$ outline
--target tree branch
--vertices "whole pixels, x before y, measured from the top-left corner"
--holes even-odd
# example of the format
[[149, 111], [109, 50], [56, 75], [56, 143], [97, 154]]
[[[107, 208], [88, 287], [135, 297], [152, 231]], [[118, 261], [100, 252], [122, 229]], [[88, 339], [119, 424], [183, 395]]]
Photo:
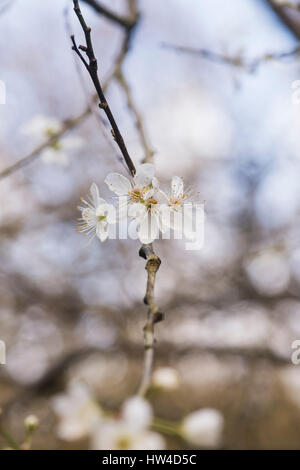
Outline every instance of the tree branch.
[[136, 23], [131, 18], [123, 17], [118, 15], [100, 4], [98, 1], [94, 0], [82, 0], [90, 6], [98, 13], [105, 17], [109, 20], [116, 24], [117, 24], [126, 29], [130, 29]]
[[136, 106], [132, 97], [131, 91], [127, 81], [121, 67], [116, 71], [115, 77], [118, 81], [124, 92], [126, 96], [128, 108], [129, 108], [134, 116], [136, 125], [145, 154], [143, 161], [144, 163], [152, 161], [154, 152], [150, 147], [148, 143], [148, 138], [146, 135], [145, 126], [144, 126], [142, 117]]
[[144, 346], [145, 350], [143, 374], [140, 385], [137, 393], [142, 396], [146, 394], [151, 384], [151, 379], [153, 363], [155, 338], [154, 337], [154, 329], [155, 323], [162, 321], [164, 317], [157, 307], [154, 297], [154, 290], [156, 275], [161, 263], [160, 258], [154, 253], [152, 244], [147, 245], [142, 245], [139, 254], [142, 257], [147, 260], [145, 269], [147, 270], [147, 281], [146, 294], [144, 298], [144, 302], [148, 307], [147, 320], [144, 329]]
[[[147, 260], [146, 267], [148, 279], [144, 302], [149, 306], [148, 311], [146, 324], [144, 328], [144, 343], [145, 351], [143, 375], [138, 393], [143, 396], [147, 391], [151, 383], [151, 376], [154, 352], [154, 325], [163, 319], [163, 314], [159, 312], [154, 299], [154, 289], [156, 274], [161, 262], [153, 250], [152, 244], [148, 245], [143, 245], [139, 252], [140, 256]], [[74, 5], [74, 9], [85, 35], [86, 45], [77, 47], [74, 36], [71, 37], [73, 44], [73, 49], [79, 57], [90, 75], [96, 89], [100, 102], [100, 106], [105, 112], [113, 130], [113, 135], [123, 155], [125, 161], [132, 176], [134, 176], [136, 170], [132, 161], [128, 153], [123, 139], [103, 93], [98, 75], [98, 70], [97, 61], [94, 54], [91, 36], [91, 30], [86, 24], [81, 12], [79, 5], [78, 0], [73, 0]], [[122, 59], [126, 54], [130, 47], [130, 43], [133, 29], [136, 25], [139, 16], [136, 9], [136, 0], [131, 0], [131, 4], [133, 8], [135, 21], [128, 31], [123, 47], [116, 65], [117, 77], [129, 97], [130, 104], [134, 109], [137, 120], [141, 120], [130, 98], [129, 89], [122, 73], [121, 65]], [[145, 160], [149, 159], [152, 155], [148, 151]], [[85, 53], [88, 58], [87, 62], [81, 51]], [[142, 130], [143, 138], [145, 136]]]
[[274, 12], [282, 23], [283, 23], [298, 40], [300, 39], [300, 31], [299, 24], [295, 21], [293, 19], [285, 9], [284, 7], [288, 7], [299, 11], [299, 6], [294, 5], [292, 8], [292, 4], [287, 5], [286, 1], [285, 4], [280, 4], [276, 2], [273, 0], [265, 0], [265, 1]]
[[255, 72], [259, 66], [272, 61], [281, 61], [286, 59], [298, 57], [300, 53], [300, 47], [299, 45], [292, 49], [288, 51], [280, 52], [276, 53], [267, 53], [259, 57], [255, 58], [251, 60], [247, 60], [239, 55], [235, 56], [231, 56], [225, 55], [206, 49], [199, 49], [186, 46], [175, 45], [166, 43], [163, 43], [162, 46], [166, 48], [174, 50], [178, 52], [194, 55], [213, 62], [228, 65], [235, 67], [244, 69], [251, 73]]
[[[105, 97], [98, 75], [98, 67], [97, 60], [94, 53], [91, 36], [91, 28], [87, 26], [81, 12], [78, 0], [73, 0], [74, 10], [80, 23], [85, 36], [86, 45], [77, 47], [77, 45], [74, 36], [71, 37], [73, 45], [72, 49], [76, 52], [86, 68], [92, 80], [98, 95], [100, 102], [99, 107], [103, 109], [111, 125], [113, 137], [119, 147], [131, 175], [134, 176], [136, 170], [129, 154], [126, 146], [111, 110]], [[88, 62], [84, 57], [81, 51], [85, 53], [88, 58]]]
[[66, 132], [72, 130], [90, 114], [90, 109], [86, 108], [83, 112], [76, 117], [65, 121], [61, 130], [61, 131], [53, 135], [53, 136], [37, 147], [27, 155], [12, 165], [0, 172], [0, 180], [3, 179], [11, 174], [15, 171], [24, 167], [31, 163], [43, 150], [52, 145], [56, 143], [59, 138], [63, 136]]
[[[42, 151], [50, 146], [67, 132], [72, 130], [93, 112], [93, 108], [89, 102], [86, 109], [79, 115], [71, 119], [66, 120], [64, 125], [61, 131], [50, 138], [30, 152], [30, 153], [12, 165], [6, 168], [2, 171], [0, 171], [0, 180], [10, 175], [16, 171], [28, 165], [38, 157]], [[114, 67], [110, 75], [104, 82], [103, 89], [105, 92], [110, 82], [122, 67], [123, 62], [130, 47], [130, 44], [133, 31], [137, 23], [139, 16], [137, 12], [133, 17], [131, 27], [125, 29], [125, 34], [120, 51], [115, 61]], [[92, 104], [97, 102], [98, 98], [98, 94], [95, 94], [92, 99]], [[128, 0], [134, 7], [136, 3], [136, 0]]]

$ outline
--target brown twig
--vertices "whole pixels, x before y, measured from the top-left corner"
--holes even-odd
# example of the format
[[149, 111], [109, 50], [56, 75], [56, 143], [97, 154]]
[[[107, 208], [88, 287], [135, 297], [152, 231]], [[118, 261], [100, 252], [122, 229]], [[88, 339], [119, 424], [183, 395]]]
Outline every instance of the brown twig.
[[[271, 9], [272, 9], [279, 19], [289, 30], [297, 39], [300, 39], [300, 30], [298, 22], [294, 19], [292, 15], [288, 14], [291, 12], [285, 10], [287, 6], [291, 9], [293, 4], [287, 5], [287, 2], [285, 2], [285, 5], [277, 2], [273, 0], [265, 0], [265, 1]], [[299, 12], [299, 7], [295, 8], [296, 6], [295, 4], [293, 7], [294, 11], [296, 8]]]
[[66, 132], [72, 130], [90, 114], [90, 109], [86, 108], [83, 112], [76, 117], [65, 121], [60, 131], [52, 136], [43, 143], [37, 147], [27, 155], [12, 165], [0, 172], [0, 180], [8, 176], [17, 170], [22, 168], [26, 166], [32, 162], [43, 150], [52, 145], [56, 143], [59, 138], [63, 136]]
[[151, 384], [151, 379], [153, 363], [155, 339], [154, 336], [154, 328], [155, 324], [163, 320], [163, 314], [159, 311], [154, 298], [154, 290], [156, 275], [161, 263], [160, 258], [154, 253], [152, 244], [147, 245], [142, 245], [139, 254], [142, 257], [147, 260], [145, 269], [147, 270], [147, 281], [146, 294], [144, 298], [144, 302], [148, 307], [147, 320], [144, 329], [144, 346], [145, 350], [143, 374], [138, 391], [138, 395], [145, 395]]
[[[145, 351], [144, 366], [142, 378], [138, 393], [143, 396], [147, 391], [151, 383], [151, 375], [153, 362], [154, 348], [154, 325], [163, 319], [163, 314], [159, 312], [154, 300], [154, 289], [156, 274], [161, 262], [153, 250], [152, 244], [142, 246], [139, 253], [141, 257], [147, 260], [146, 267], [148, 279], [146, 293], [144, 301], [148, 306], [147, 322], [144, 328], [144, 340]], [[134, 176], [136, 170], [130, 157], [123, 139], [103, 93], [98, 74], [98, 69], [91, 38], [91, 30], [86, 24], [81, 12], [79, 5], [78, 0], [73, 0], [74, 5], [74, 9], [85, 35], [86, 45], [77, 47], [74, 36], [71, 36], [73, 44], [73, 50], [77, 53], [88, 72], [96, 89], [100, 102], [100, 106], [105, 112], [113, 130], [113, 135], [121, 151], [130, 173]], [[123, 45], [123, 47], [116, 65], [117, 75], [119, 82], [122, 75], [121, 60], [129, 49], [133, 28], [136, 26], [139, 15], [135, 9], [135, 20], [130, 28]], [[129, 0], [132, 8], [136, 7], [136, 0]], [[122, 83], [128, 92], [127, 84], [123, 77]], [[85, 53], [88, 59], [86, 60], [81, 51]], [[149, 151], [146, 160], [151, 157]], [[140, 117], [137, 118], [141, 121]]]
[[186, 46], [175, 45], [166, 43], [162, 43], [162, 46], [179, 52], [194, 55], [213, 62], [228, 65], [235, 67], [240, 68], [252, 73], [256, 71], [258, 67], [269, 62], [274, 61], [281, 61], [283, 60], [297, 57], [300, 53], [300, 46], [298, 45], [294, 48], [288, 51], [281, 52], [277, 53], [267, 53], [259, 57], [255, 58], [251, 60], [247, 60], [240, 56], [231, 56], [225, 55], [206, 49], [199, 49]]
[[[70, 37], [74, 46], [72, 48], [77, 54], [86, 68], [91, 78], [97, 92], [100, 102], [99, 107], [103, 109], [111, 125], [113, 137], [119, 147], [128, 168], [133, 177], [136, 171], [136, 170], [133, 162], [129, 154], [123, 138], [110, 108], [104, 94], [98, 75], [98, 67], [97, 60], [94, 53], [91, 35], [91, 28], [87, 26], [80, 9], [78, 0], [73, 0], [74, 10], [80, 23], [85, 36], [86, 45], [77, 47], [74, 35]], [[88, 59], [87, 61], [81, 52], [82, 51], [85, 53]]]
[[134, 26], [134, 21], [130, 18], [120, 16], [105, 7], [95, 0], [82, 0], [90, 6], [98, 13], [105, 17], [109, 20], [117, 24], [124, 28], [129, 29], [133, 26]]
[[[96, 93], [92, 98], [91, 103], [88, 103], [86, 109], [76, 117], [66, 120], [64, 125], [60, 132], [56, 134], [34, 149], [29, 154], [22, 158], [12, 165], [0, 171], [0, 180], [10, 175], [16, 171], [28, 165], [41, 155], [42, 151], [50, 146], [67, 132], [74, 129], [90, 115], [93, 111], [92, 105], [97, 102], [98, 98]], [[131, 26], [125, 28], [125, 32], [120, 51], [116, 59], [112, 71], [109, 76], [105, 81], [103, 85], [103, 89], [105, 92], [110, 82], [115, 76], [115, 75], [120, 69], [128, 51], [129, 51], [133, 30], [137, 23], [139, 17], [138, 13], [133, 15], [133, 19], [131, 21]], [[136, 0], [128, 0], [130, 5], [132, 6], [131, 11], [135, 5]]]
[[152, 161], [154, 153], [149, 144], [148, 139], [142, 117], [135, 104], [133, 100], [130, 88], [123, 72], [120, 67], [116, 72], [115, 77], [118, 81], [124, 92], [126, 96], [128, 108], [129, 108], [134, 116], [137, 129], [138, 130], [145, 155], [143, 162], [148, 162]]

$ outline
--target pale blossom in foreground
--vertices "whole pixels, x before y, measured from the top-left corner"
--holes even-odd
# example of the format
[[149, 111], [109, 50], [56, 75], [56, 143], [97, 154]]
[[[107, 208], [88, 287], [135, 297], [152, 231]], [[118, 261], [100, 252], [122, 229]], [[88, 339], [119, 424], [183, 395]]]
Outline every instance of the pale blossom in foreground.
[[178, 388], [179, 386], [179, 375], [177, 371], [173, 368], [169, 367], [163, 367], [156, 369], [153, 374], [152, 382], [153, 386], [161, 389], [168, 390], [174, 390]]
[[69, 155], [72, 151], [80, 148], [83, 144], [83, 139], [77, 136], [66, 136], [60, 137], [58, 134], [57, 138], [54, 137], [63, 130], [63, 124], [58, 119], [46, 117], [41, 115], [37, 115], [33, 119], [23, 126], [21, 130], [24, 135], [31, 137], [34, 141], [35, 145], [40, 145], [47, 141], [49, 138], [53, 137], [54, 139], [51, 145], [47, 146], [41, 153], [41, 158], [45, 163], [56, 164], [63, 166], [67, 166], [69, 162]]
[[96, 450], [160, 450], [165, 448], [165, 442], [162, 436], [155, 432], [148, 430], [153, 418], [151, 406], [146, 400], [138, 396], [127, 399], [122, 408], [120, 419], [107, 418], [98, 423], [92, 435], [92, 448]]
[[221, 442], [224, 423], [224, 419], [222, 415], [218, 410], [208, 408], [195, 411], [185, 417], [182, 424], [181, 429], [183, 437], [188, 441], [200, 447], [218, 447]]
[[114, 206], [107, 203], [104, 199], [100, 197], [97, 185], [93, 183], [90, 188], [90, 195], [87, 200], [81, 199], [84, 205], [78, 207], [81, 212], [81, 216], [79, 224], [79, 231], [91, 234], [94, 232], [93, 239], [96, 235], [102, 242], [108, 238], [109, 230], [109, 224], [116, 224], [116, 212]]
[[82, 383], [71, 383], [66, 394], [62, 394], [55, 397], [52, 402], [53, 408], [59, 419], [58, 430], [58, 435], [62, 440], [71, 441], [83, 438], [90, 434], [93, 428], [102, 417], [102, 413], [100, 408], [91, 396], [88, 387]]

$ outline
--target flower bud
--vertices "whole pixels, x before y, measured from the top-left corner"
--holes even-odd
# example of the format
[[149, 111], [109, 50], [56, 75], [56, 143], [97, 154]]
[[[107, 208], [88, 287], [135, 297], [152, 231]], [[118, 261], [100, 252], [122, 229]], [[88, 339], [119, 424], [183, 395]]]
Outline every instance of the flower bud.
[[153, 380], [152, 382], [154, 386], [161, 389], [170, 390], [174, 390], [178, 388], [179, 384], [179, 377], [178, 372], [174, 369], [170, 367], [161, 367], [154, 371], [153, 376]]
[[181, 429], [183, 437], [188, 441], [200, 447], [217, 447], [220, 445], [224, 423], [224, 419], [221, 413], [214, 409], [204, 409], [198, 410], [186, 416], [183, 421]]
[[26, 417], [24, 423], [27, 430], [27, 431], [32, 432], [36, 429], [39, 424], [39, 422], [38, 418], [34, 415], [30, 415]]

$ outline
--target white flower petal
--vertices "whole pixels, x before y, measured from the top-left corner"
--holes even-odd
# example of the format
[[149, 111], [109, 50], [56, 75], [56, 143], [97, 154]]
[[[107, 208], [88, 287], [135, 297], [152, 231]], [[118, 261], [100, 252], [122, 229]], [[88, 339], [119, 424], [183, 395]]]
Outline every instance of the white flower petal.
[[171, 214], [172, 210], [169, 206], [165, 205], [161, 205], [159, 209], [161, 217], [161, 221], [163, 225], [164, 226], [168, 228], [172, 228], [171, 221]]
[[155, 177], [153, 177], [152, 180], [152, 186], [155, 191], [158, 191], [159, 189], [159, 182], [157, 178]]
[[153, 385], [156, 387], [166, 390], [174, 390], [178, 388], [179, 386], [179, 376], [178, 372], [174, 369], [170, 367], [162, 367], [157, 369], [156, 369], [153, 374]]
[[93, 182], [90, 188], [90, 192], [92, 197], [93, 203], [95, 207], [98, 206], [100, 197], [99, 195], [99, 191], [97, 186], [96, 183]]
[[182, 178], [178, 177], [179, 176], [174, 176], [172, 179], [171, 184], [171, 188], [173, 197], [177, 198], [181, 198], [183, 196], [183, 192], [184, 184]]
[[198, 410], [185, 417], [182, 426], [183, 434], [188, 441], [198, 446], [211, 447], [216, 447], [220, 444], [224, 423], [223, 417], [219, 411], [207, 408], [205, 409]]
[[108, 226], [107, 222], [101, 221], [102, 222], [98, 222], [96, 226], [96, 234], [102, 243], [103, 242], [107, 239], [108, 235]]
[[142, 219], [147, 215], [147, 211], [146, 206], [140, 203], [133, 203], [128, 206], [128, 216], [133, 219], [137, 219], [138, 220], [142, 218]]
[[131, 184], [128, 178], [127, 178], [120, 174], [116, 173], [111, 173], [105, 178], [105, 182], [108, 186], [111, 191], [120, 196], [127, 195], [128, 193], [132, 188]]
[[155, 191], [155, 198], [159, 203], [160, 204], [166, 204], [166, 206], [169, 202], [168, 196], [167, 196], [165, 192], [159, 189], [156, 193]]
[[139, 396], [133, 396], [125, 401], [122, 408], [122, 414], [123, 418], [128, 425], [133, 429], [146, 429], [151, 424], [153, 416], [152, 409], [149, 403], [143, 398]]
[[142, 244], [148, 244], [153, 242], [154, 240], [158, 238], [159, 234], [159, 220], [157, 215], [156, 214], [146, 213], [146, 215], [139, 220], [138, 234], [139, 238]]
[[134, 179], [137, 184], [143, 187], [150, 185], [154, 176], [155, 172], [155, 168], [153, 164], [150, 164], [146, 163], [137, 167], [136, 175], [135, 175]]

